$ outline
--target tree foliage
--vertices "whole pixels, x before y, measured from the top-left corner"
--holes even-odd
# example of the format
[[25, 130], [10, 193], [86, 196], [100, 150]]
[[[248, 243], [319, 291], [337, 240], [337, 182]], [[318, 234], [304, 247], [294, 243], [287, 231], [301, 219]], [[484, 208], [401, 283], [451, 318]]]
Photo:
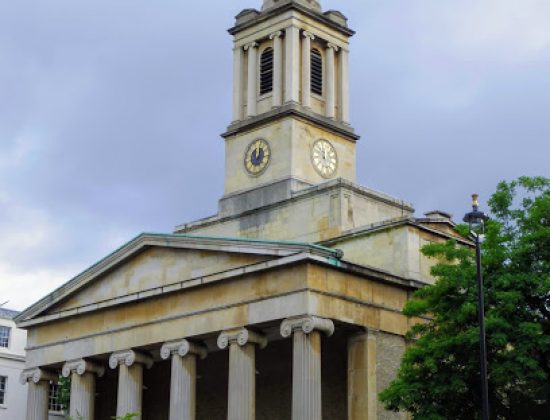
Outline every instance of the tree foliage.
[[[485, 285], [486, 323], [488, 358], [489, 394], [492, 418], [505, 419], [546, 419], [550, 412], [550, 179], [542, 177], [523, 177], [511, 182], [501, 182], [489, 201], [491, 219], [486, 226], [486, 238], [482, 245], [482, 261]], [[436, 284], [417, 291], [403, 312], [408, 316], [422, 316], [427, 318], [426, 323], [415, 325], [408, 333], [412, 341], [404, 356], [396, 379], [379, 396], [387, 409], [408, 411], [417, 419], [480, 419], [479, 327], [477, 317], [477, 295], [475, 258], [473, 250], [450, 241], [442, 244], [431, 244], [423, 248], [423, 254], [439, 259], [431, 271], [437, 280]], [[457, 228], [463, 235], [468, 232], [463, 225]]]

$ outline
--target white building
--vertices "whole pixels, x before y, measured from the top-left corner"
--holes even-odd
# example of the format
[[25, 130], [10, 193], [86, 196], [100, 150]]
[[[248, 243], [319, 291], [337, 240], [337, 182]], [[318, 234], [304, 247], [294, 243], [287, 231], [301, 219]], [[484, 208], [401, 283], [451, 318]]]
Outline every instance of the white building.
[[[27, 334], [25, 330], [17, 328], [13, 319], [19, 312], [11, 310], [0, 308], [0, 420], [21, 420], [25, 419], [27, 400], [27, 387], [20, 383], [20, 374], [24, 370], [25, 362], [25, 347]], [[49, 412], [49, 420], [56, 420], [64, 417], [62, 409], [57, 400], [57, 385], [50, 383]]]
[[26, 331], [21, 329], [16, 328], [15, 323], [12, 319], [18, 314], [18, 312], [0, 308], [0, 420], [16, 420], [25, 418], [27, 393], [27, 387], [21, 385], [19, 381], [19, 376], [25, 365], [25, 357]]

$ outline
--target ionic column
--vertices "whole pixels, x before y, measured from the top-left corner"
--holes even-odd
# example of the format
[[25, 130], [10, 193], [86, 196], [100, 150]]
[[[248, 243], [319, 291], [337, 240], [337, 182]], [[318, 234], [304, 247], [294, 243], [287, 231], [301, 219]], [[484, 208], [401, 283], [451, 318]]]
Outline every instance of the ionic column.
[[283, 31], [278, 31], [270, 35], [270, 37], [273, 41], [274, 60], [273, 65], [273, 86], [272, 103], [272, 107], [278, 107], [282, 105], [282, 69], [282, 60], [283, 54], [282, 39]]
[[48, 420], [48, 409], [49, 387], [50, 381], [58, 381], [58, 375], [38, 368], [24, 370], [20, 375], [20, 383], [23, 385], [28, 383], [27, 403], [26, 420]]
[[335, 82], [336, 84], [335, 75], [335, 52], [338, 51], [338, 47], [332, 43], [328, 43], [326, 50], [326, 84], [327, 88], [326, 97], [326, 117], [331, 118], [335, 118]]
[[247, 108], [247, 117], [251, 117], [256, 115], [257, 101], [257, 80], [258, 68], [257, 49], [258, 45], [255, 41], [243, 47], [248, 53], [248, 75]]
[[148, 368], [152, 368], [153, 362], [152, 357], [130, 350], [113, 353], [109, 359], [109, 365], [111, 369], [119, 368], [117, 403], [117, 416], [123, 416], [129, 413], [138, 413], [137, 420], [141, 419], [142, 409], [143, 368], [143, 364]]
[[264, 348], [267, 344], [267, 340], [261, 335], [248, 330], [244, 328], [222, 332], [218, 338], [217, 342], [219, 349], [226, 349], [229, 345], [229, 375], [228, 398], [228, 420], [255, 420], [255, 345], [259, 345], [260, 348]]
[[208, 352], [205, 347], [183, 339], [178, 341], [166, 343], [162, 346], [160, 354], [162, 359], [166, 360], [171, 358], [171, 379], [169, 420], [194, 420], [196, 415], [196, 357], [205, 358]]
[[359, 333], [353, 336], [348, 339], [348, 420], [374, 420], [378, 418], [377, 413], [378, 401], [376, 365], [377, 337], [377, 331], [368, 331]]
[[331, 320], [310, 316], [286, 319], [281, 325], [281, 335], [286, 338], [293, 335], [293, 366], [292, 399], [292, 420], [322, 420], [321, 381], [321, 341], [320, 332], [324, 332], [328, 337], [334, 333], [334, 325]]
[[233, 79], [233, 121], [240, 121], [243, 117], [243, 94], [244, 90], [243, 81], [243, 56], [244, 52], [242, 47], [236, 47], [234, 50]]
[[94, 404], [96, 380], [95, 376], [102, 377], [105, 371], [104, 368], [83, 359], [79, 359], [65, 363], [62, 369], [62, 375], [67, 378], [71, 375], [71, 393], [69, 414], [74, 419], [82, 417], [83, 420], [94, 420]]
[[346, 49], [342, 48], [339, 55], [339, 102], [340, 118], [343, 123], [349, 124], [350, 120], [349, 109], [349, 53]]
[[300, 30], [296, 27], [292, 26], [285, 29], [285, 98], [285, 102], [299, 102], [299, 88], [300, 78], [299, 73], [300, 63], [300, 41], [299, 36]]
[[303, 36], [302, 41], [302, 105], [305, 107], [311, 107], [311, 41], [315, 39], [314, 35], [307, 31], [304, 31], [302, 35]]

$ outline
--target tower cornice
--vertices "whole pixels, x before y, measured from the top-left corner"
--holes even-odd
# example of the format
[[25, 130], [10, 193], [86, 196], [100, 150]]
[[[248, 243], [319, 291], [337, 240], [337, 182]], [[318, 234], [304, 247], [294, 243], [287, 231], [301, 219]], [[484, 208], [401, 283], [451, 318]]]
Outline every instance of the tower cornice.
[[253, 9], [246, 9], [246, 13], [249, 17], [240, 24], [238, 18], [243, 15], [242, 11], [237, 17], [237, 24], [228, 30], [229, 34], [234, 35], [284, 12], [291, 10], [296, 10], [309, 17], [316, 20], [341, 33], [349, 37], [353, 36], [356, 33], [346, 25], [348, 24], [341, 24], [347, 21], [342, 14], [331, 10], [324, 13], [317, 12], [295, 1], [290, 0], [277, 7], [271, 8], [261, 12]]
[[293, 116], [313, 123], [336, 134], [339, 134], [350, 141], [355, 142], [360, 139], [351, 126], [322, 116], [304, 108], [298, 104], [292, 103], [288, 103], [280, 107], [248, 119], [234, 122], [230, 125], [225, 133], [221, 134], [222, 138], [227, 138], [239, 133], [244, 132], [280, 119], [289, 116]]

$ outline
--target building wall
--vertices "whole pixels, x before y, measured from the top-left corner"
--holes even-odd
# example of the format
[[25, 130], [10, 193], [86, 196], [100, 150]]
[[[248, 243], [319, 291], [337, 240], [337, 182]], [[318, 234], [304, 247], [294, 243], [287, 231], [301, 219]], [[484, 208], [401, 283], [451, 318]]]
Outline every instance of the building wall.
[[25, 418], [26, 410], [26, 400], [27, 390], [26, 386], [21, 385], [19, 381], [19, 376], [25, 365], [25, 356], [26, 332], [21, 329], [17, 329], [14, 322], [10, 319], [0, 318], [0, 325], [10, 327], [11, 331], [9, 347], [7, 349], [0, 347], [0, 376], [5, 376], [8, 378], [4, 404], [0, 406], [0, 420], [17, 420]]

